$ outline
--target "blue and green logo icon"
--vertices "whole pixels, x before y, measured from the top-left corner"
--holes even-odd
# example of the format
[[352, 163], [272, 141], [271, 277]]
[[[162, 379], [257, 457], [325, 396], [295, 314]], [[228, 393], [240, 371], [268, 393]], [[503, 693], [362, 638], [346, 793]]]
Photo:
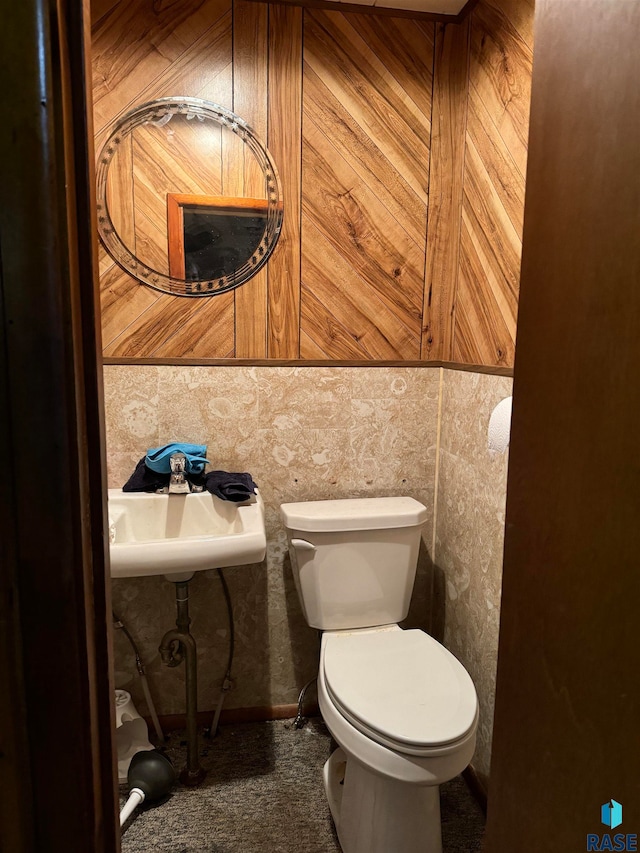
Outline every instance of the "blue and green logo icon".
[[[600, 835], [591, 832], [587, 837], [586, 851], [637, 851], [637, 833], [604, 833]], [[623, 820], [623, 811], [622, 804], [611, 798], [608, 802], [602, 804], [600, 812], [601, 823], [610, 829], [614, 829], [620, 826]]]
[[606, 826], [613, 829], [619, 826], [622, 822], [622, 805], [618, 802], [612, 799], [601, 806], [601, 822]]

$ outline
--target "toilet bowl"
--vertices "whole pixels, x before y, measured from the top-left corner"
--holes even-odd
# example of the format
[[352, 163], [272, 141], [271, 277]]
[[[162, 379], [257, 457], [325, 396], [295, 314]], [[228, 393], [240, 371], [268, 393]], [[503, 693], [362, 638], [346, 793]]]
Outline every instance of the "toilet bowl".
[[343, 853], [438, 853], [442, 850], [438, 785], [458, 775], [469, 763], [475, 748], [478, 708], [474, 686], [466, 671], [453, 655], [422, 631], [403, 631], [397, 626], [350, 632], [328, 632], [323, 635], [318, 682], [318, 698], [322, 717], [339, 747], [324, 767], [325, 790]]
[[330, 757], [323, 771], [326, 794], [343, 853], [442, 853], [438, 786], [463, 771], [474, 754], [479, 706], [473, 682], [461, 663], [437, 641], [421, 630], [402, 630], [397, 624], [407, 616], [415, 575], [422, 528], [427, 517], [426, 507], [408, 496], [320, 501], [283, 504], [281, 510], [287, 534], [294, 578], [307, 624], [323, 631], [318, 679], [318, 696], [321, 715], [339, 747]]

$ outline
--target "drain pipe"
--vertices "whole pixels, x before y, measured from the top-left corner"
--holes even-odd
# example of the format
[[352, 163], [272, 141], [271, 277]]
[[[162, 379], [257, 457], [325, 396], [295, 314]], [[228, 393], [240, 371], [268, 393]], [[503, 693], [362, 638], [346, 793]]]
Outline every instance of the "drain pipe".
[[149, 687], [143, 662], [136, 644], [132, 636], [125, 625], [113, 611], [112, 613], [113, 623], [114, 629], [123, 631], [133, 649], [138, 673], [147, 705], [158, 739], [161, 743], [165, 743], [165, 737], [161, 727], [154, 703], [153, 702]]
[[195, 639], [188, 629], [191, 621], [189, 614], [189, 580], [174, 581], [176, 594], [177, 627], [168, 631], [162, 639], [159, 650], [163, 664], [176, 668], [185, 658], [186, 670], [186, 711], [187, 733], [187, 764], [180, 774], [180, 781], [186, 786], [198, 786], [203, 780], [207, 772], [199, 765], [198, 746], [197, 716], [197, 659]]

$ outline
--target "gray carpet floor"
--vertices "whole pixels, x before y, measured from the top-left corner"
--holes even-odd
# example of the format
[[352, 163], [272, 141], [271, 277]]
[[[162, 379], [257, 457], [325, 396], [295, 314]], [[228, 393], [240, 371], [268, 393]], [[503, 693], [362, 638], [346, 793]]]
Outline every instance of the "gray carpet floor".
[[[313, 718], [301, 729], [292, 728], [292, 720], [219, 726], [217, 737], [210, 740], [201, 737], [201, 762], [208, 775], [199, 788], [188, 788], [177, 785], [164, 803], [140, 807], [125, 825], [122, 840], [122, 853], [340, 853], [322, 784], [322, 767], [335, 745], [320, 718]], [[460, 776], [441, 787], [442, 832], [444, 853], [477, 853], [480, 849], [484, 825], [483, 813]], [[186, 753], [183, 732], [173, 732], [163, 749], [178, 772], [184, 766]]]

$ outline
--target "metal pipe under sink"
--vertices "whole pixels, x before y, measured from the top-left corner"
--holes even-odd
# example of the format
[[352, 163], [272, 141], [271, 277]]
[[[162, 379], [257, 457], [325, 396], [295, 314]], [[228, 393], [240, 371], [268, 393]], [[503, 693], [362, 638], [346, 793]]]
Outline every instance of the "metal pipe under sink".
[[186, 690], [187, 753], [187, 764], [180, 774], [180, 781], [186, 786], [198, 786], [203, 780], [207, 772], [200, 766], [199, 759], [197, 720], [197, 663], [196, 642], [189, 629], [191, 620], [189, 614], [189, 580], [175, 581], [177, 620], [175, 629], [171, 629], [163, 636], [159, 649], [162, 661], [166, 665], [172, 667], [178, 666], [185, 658], [186, 672], [185, 686]]

